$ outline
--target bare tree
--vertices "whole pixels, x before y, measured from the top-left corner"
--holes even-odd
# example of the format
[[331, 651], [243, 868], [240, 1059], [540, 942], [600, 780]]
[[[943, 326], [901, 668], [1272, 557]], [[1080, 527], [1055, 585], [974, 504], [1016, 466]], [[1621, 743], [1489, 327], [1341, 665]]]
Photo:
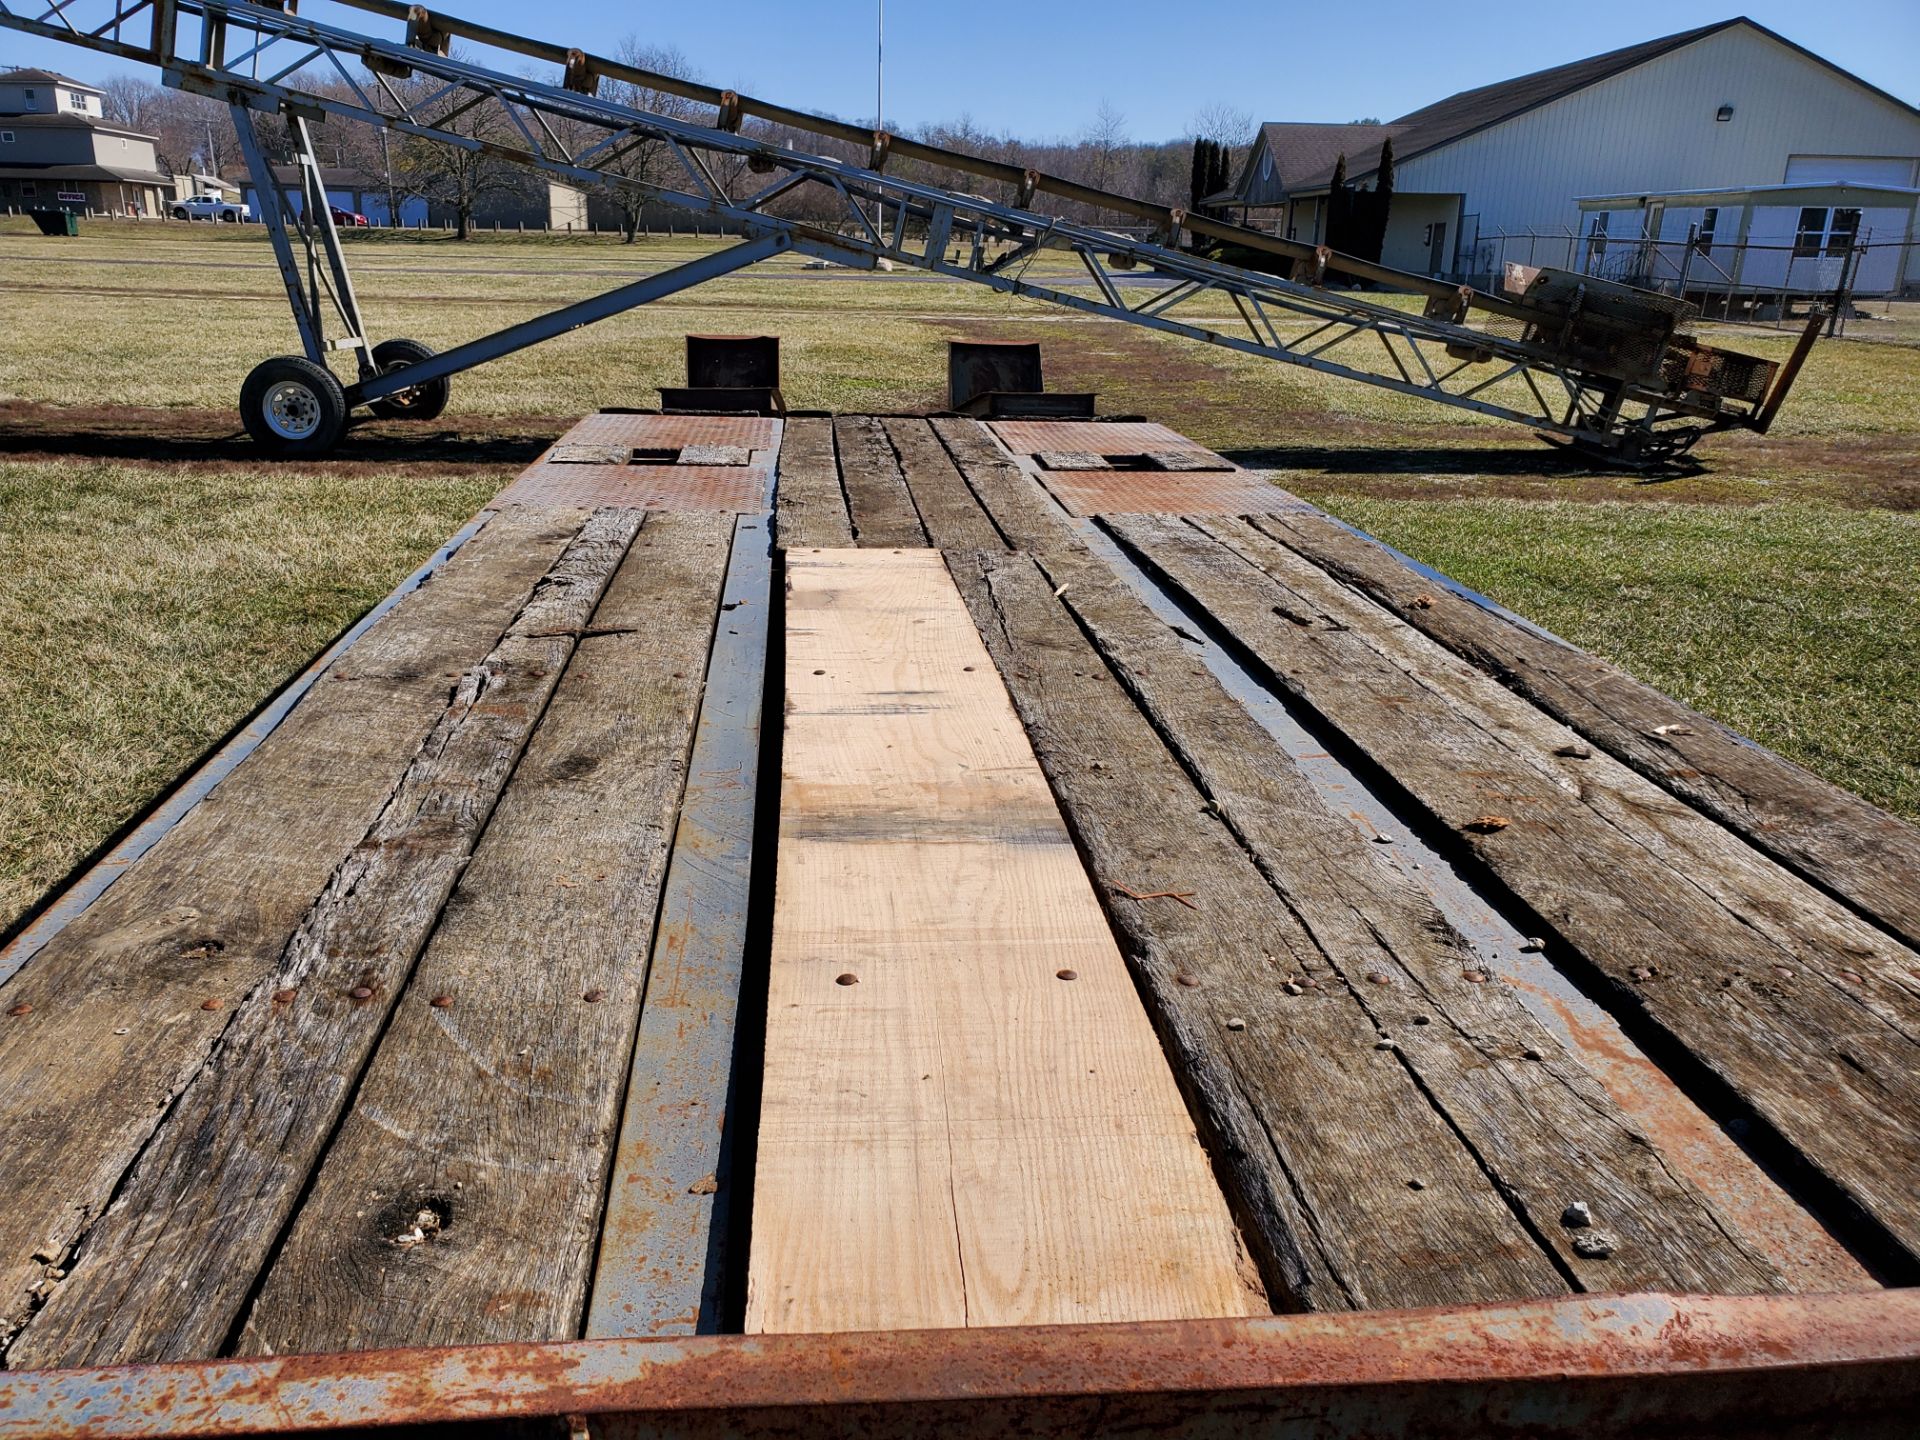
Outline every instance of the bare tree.
[[1089, 182], [1096, 189], [1109, 189], [1114, 178], [1118, 157], [1127, 144], [1125, 115], [1103, 98], [1092, 122], [1083, 134], [1082, 141], [1086, 151]]
[[[594, 167], [631, 183], [608, 182], [595, 189], [619, 210], [624, 242], [631, 244], [635, 241], [643, 214], [652, 197], [650, 187], [664, 186], [684, 191], [698, 188], [666, 142], [657, 136], [634, 134], [616, 142], [611, 152], [596, 159]], [[600, 88], [600, 97], [624, 106], [686, 121], [705, 121], [702, 106], [673, 92], [623, 80], [603, 79]], [[700, 78], [686, 57], [677, 47], [647, 45], [631, 34], [622, 43], [617, 57], [627, 67], [691, 81]]]
[[[487, 197], [519, 189], [514, 166], [481, 148], [475, 149], [410, 135], [401, 142], [395, 156], [395, 170], [408, 192], [453, 210], [457, 239], [464, 240], [471, 234], [474, 212]], [[479, 141], [485, 146], [522, 147], [518, 132], [498, 101], [489, 99], [473, 105], [456, 94], [424, 105], [416, 111], [422, 123], [449, 134]], [[416, 91], [415, 99], [426, 101], [438, 84], [426, 77], [418, 76], [406, 83]]]
[[1226, 148], [1230, 152], [1250, 144], [1255, 134], [1256, 126], [1251, 113], [1225, 102], [1214, 102], [1204, 107], [1194, 115], [1191, 132], [1195, 138], [1210, 140]]

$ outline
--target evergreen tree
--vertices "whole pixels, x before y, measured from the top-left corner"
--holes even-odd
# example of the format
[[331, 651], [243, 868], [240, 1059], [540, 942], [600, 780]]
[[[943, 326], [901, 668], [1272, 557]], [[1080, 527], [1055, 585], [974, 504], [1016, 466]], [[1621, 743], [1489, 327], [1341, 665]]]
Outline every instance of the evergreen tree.
[[1232, 172], [1231, 152], [1225, 144], [1214, 141], [1213, 148], [1215, 163], [1215, 181], [1209, 193], [1219, 193], [1229, 188], [1232, 183]]
[[1202, 198], [1211, 192], [1208, 186], [1210, 171], [1209, 140], [1196, 136], [1193, 146], [1190, 181], [1190, 208], [1198, 212]]
[[1350, 234], [1351, 192], [1347, 184], [1347, 158], [1342, 152], [1338, 157], [1329, 188], [1323, 241], [1335, 251], [1349, 252], [1352, 242]]
[[1383, 252], [1395, 182], [1394, 160], [1392, 142], [1390, 137], [1383, 142], [1372, 200], [1367, 249], [1363, 258], [1379, 261]]

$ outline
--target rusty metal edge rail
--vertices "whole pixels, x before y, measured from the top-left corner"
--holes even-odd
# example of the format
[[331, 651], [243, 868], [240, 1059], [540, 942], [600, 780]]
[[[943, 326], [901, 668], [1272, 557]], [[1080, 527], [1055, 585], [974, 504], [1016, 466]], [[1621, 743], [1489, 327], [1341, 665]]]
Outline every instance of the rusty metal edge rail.
[[315, 1432], [351, 1427], [584, 1416], [596, 1432], [644, 1420], [652, 1433], [748, 1433], [767, 1426], [788, 1434], [887, 1418], [968, 1428], [1004, 1425], [1008, 1416], [1087, 1420], [1089, 1403], [1108, 1422], [1219, 1422], [1244, 1435], [1310, 1418], [1337, 1433], [1587, 1434], [1657, 1423], [1686, 1434], [1733, 1426], [1743, 1434], [1816, 1426], [1824, 1433], [1877, 1433], [1910, 1417], [1920, 1399], [1920, 1290], [1863, 1294], [1741, 1297], [1591, 1296], [1457, 1308], [1156, 1323], [854, 1334], [610, 1340], [371, 1352], [0, 1374], [0, 1436], [199, 1436]]

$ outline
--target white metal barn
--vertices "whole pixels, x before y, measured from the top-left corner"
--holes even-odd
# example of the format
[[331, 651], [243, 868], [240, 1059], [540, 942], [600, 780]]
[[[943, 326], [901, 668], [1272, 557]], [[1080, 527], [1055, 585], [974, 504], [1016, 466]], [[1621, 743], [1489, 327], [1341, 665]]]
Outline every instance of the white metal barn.
[[[1265, 124], [1235, 187], [1216, 199], [1301, 240], [1322, 240], [1324, 207], [1337, 159], [1345, 154], [1349, 184], [1373, 185], [1384, 141], [1392, 139], [1396, 191], [1382, 260], [1397, 267], [1447, 275], [1483, 272], [1495, 262], [1491, 237], [1540, 237], [1533, 263], [1579, 266], [1583, 197], [1658, 197], [1719, 190], [1750, 192], [1768, 186], [1850, 183], [1902, 189], [1920, 187], [1920, 110], [1888, 94], [1743, 16], [1452, 96], [1383, 125]], [[1913, 246], [1902, 266], [1905, 284], [1920, 284]], [[1914, 240], [1910, 206], [1905, 235], [1875, 234], [1876, 241]], [[1498, 259], [1529, 260], [1508, 238]]]

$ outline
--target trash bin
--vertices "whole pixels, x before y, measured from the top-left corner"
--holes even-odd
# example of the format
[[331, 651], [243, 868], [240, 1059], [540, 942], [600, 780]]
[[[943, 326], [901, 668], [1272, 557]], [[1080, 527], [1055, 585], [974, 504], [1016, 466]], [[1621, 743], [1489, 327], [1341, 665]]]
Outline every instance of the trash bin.
[[51, 236], [77, 236], [79, 232], [79, 217], [75, 212], [64, 210], [38, 210], [30, 212], [41, 233]]

